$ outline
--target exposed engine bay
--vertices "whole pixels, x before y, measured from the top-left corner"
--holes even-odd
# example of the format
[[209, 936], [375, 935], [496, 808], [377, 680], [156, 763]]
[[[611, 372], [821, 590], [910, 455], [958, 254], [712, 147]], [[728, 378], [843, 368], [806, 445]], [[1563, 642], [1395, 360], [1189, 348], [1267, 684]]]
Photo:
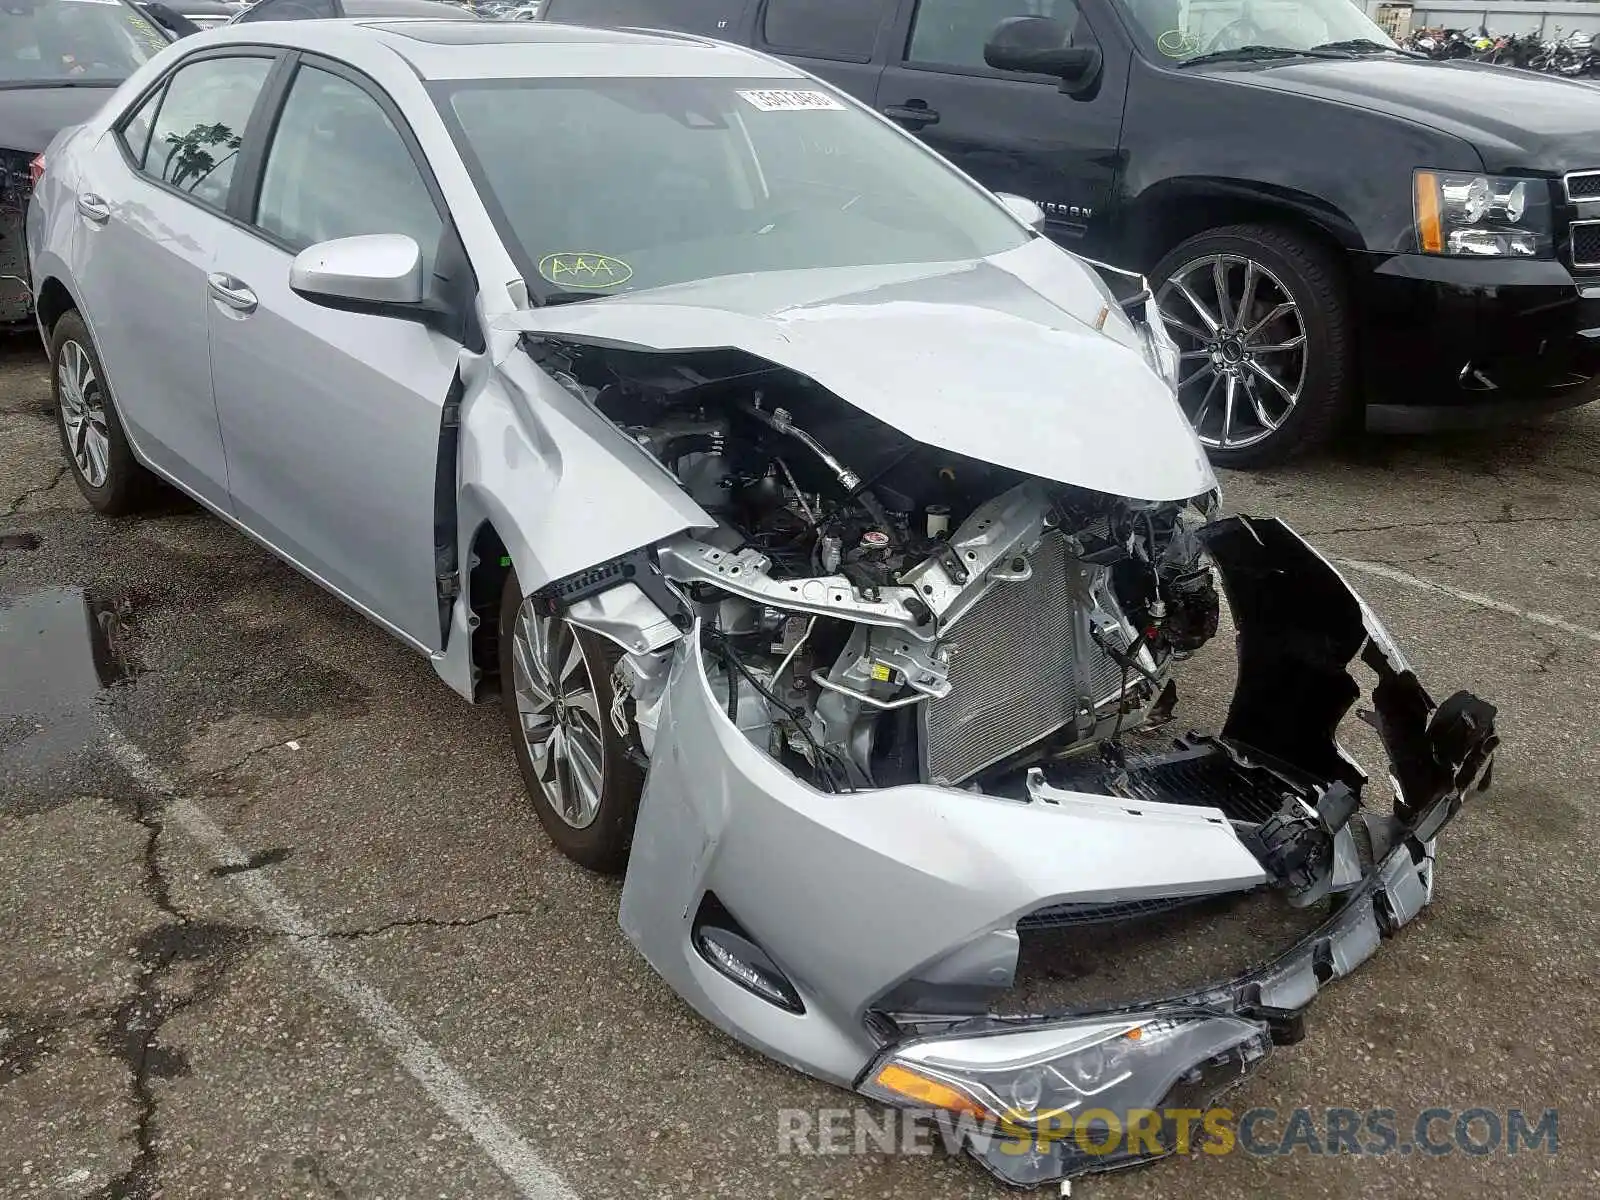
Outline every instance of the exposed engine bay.
[[[595, 404], [673, 474], [719, 527], [662, 548], [658, 562], [700, 624], [704, 654], [731, 716], [750, 739], [815, 787], [835, 793], [918, 781], [989, 789], [1020, 788], [1027, 767], [1073, 756], [1140, 724], [1166, 688], [1169, 667], [1216, 634], [1219, 602], [1198, 534], [1211, 496], [1186, 504], [1143, 504], [1044, 481], [915, 442], [796, 375], [731, 352], [664, 361], [647, 356], [592, 352], [572, 368]], [[629, 656], [620, 669], [647, 756], [667, 655]]]
[[[1134, 1111], [1216, 1094], [1302, 1030], [1302, 1012], [1323, 985], [1352, 971], [1432, 899], [1435, 838], [1473, 790], [1487, 786], [1497, 742], [1494, 707], [1465, 692], [1433, 702], [1377, 618], [1331, 565], [1278, 520], [1219, 516], [1217, 492], [1153, 503], [1045, 479], [920, 442], [793, 370], [743, 350], [660, 350], [543, 338], [530, 347], [541, 367], [623, 433], [713, 521], [541, 589], [540, 603], [615, 644], [609, 722], [648, 771], [623, 892], [621, 925], [659, 974], [703, 1015], [765, 1054], [890, 1105], [952, 1108], [1005, 1129], [1042, 1130], [1074, 1111]], [[1015, 1010], [1021, 938], [1043, 928], [1112, 928], [1129, 913], [1164, 914], [1206, 899], [1260, 895], [1309, 920], [1294, 943], [1197, 988], [1141, 991], [1134, 1000]], [[1219, 734], [1155, 735], [1175, 717], [1174, 668], [1218, 634], [1224, 594], [1237, 635], [1238, 681]], [[1149, 1151], [1098, 1157], [1061, 1140], [1032, 1148], [985, 1136], [967, 1146], [995, 1175], [1022, 1186], [1119, 1165]], [[1369, 776], [1338, 744], [1338, 726], [1365, 692], [1396, 801], [1381, 813], [1364, 796]]]

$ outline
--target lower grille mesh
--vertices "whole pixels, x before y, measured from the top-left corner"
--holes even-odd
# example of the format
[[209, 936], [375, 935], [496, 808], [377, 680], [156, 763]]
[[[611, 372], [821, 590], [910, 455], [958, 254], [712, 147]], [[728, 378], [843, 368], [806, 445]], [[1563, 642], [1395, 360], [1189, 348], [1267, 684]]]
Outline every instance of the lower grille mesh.
[[[929, 781], [958, 783], [1004, 757], [1069, 725], [1074, 720], [1078, 688], [1075, 635], [1081, 615], [1068, 583], [1068, 558], [1061, 534], [1052, 531], [1031, 558], [1032, 576], [1024, 582], [995, 585], [966, 615], [954, 632], [949, 695], [925, 705], [924, 746]], [[1117, 694], [1122, 668], [1096, 647], [1093, 678], [1096, 702]]]

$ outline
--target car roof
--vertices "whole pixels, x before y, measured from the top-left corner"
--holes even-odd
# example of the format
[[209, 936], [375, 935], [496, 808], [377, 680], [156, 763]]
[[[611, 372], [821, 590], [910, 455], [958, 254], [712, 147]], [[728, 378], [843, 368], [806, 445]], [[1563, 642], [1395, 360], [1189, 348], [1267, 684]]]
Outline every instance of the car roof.
[[801, 78], [803, 71], [746, 49], [693, 36], [654, 31], [592, 28], [550, 23], [416, 19], [347, 18], [311, 21], [236, 23], [188, 40], [193, 43], [201, 36], [216, 42], [268, 43], [321, 52], [352, 60], [381, 48], [399, 56], [424, 80], [619, 77], [654, 77]]

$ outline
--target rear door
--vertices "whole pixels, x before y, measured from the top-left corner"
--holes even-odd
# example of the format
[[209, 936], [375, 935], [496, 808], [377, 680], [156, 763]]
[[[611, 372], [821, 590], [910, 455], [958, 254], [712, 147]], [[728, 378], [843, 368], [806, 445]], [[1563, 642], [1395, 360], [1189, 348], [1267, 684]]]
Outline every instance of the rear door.
[[208, 348], [206, 282], [217, 237], [228, 226], [225, 215], [246, 130], [277, 57], [273, 51], [231, 47], [190, 58], [140, 103], [86, 155], [78, 186], [74, 259], [81, 302], [130, 438], [151, 464], [215, 507], [228, 511], [228, 486], [220, 426], [212, 394]]
[[757, 48], [789, 60], [836, 85], [870, 106], [874, 102], [885, 58], [876, 52], [893, 20], [897, 0], [766, 0], [758, 7], [752, 41]]
[[425, 279], [442, 270], [464, 276], [454, 231], [433, 178], [402, 115], [376, 84], [341, 64], [305, 56], [294, 62], [271, 108], [278, 114], [250, 190], [236, 204], [237, 221], [218, 236], [209, 279], [211, 371], [228, 456], [231, 499], [238, 519], [309, 573], [422, 650], [442, 646], [441, 607], [437, 582], [435, 489], [444, 409], [455, 379], [461, 341], [409, 320], [338, 311], [302, 299], [288, 287], [295, 254], [318, 242], [363, 234], [407, 234], [423, 248]]
[[[1047, 217], [1046, 234], [1070, 248], [1092, 254], [1103, 251], [1112, 210], [1129, 56], [1119, 28], [1096, 29], [1074, 0], [903, 0], [912, 18], [904, 40], [883, 76], [877, 94], [878, 106], [990, 189], [1022, 195], [1039, 202]], [[994, 70], [984, 62], [984, 45], [1000, 22], [1012, 16], [1052, 16], [1068, 32], [1071, 46], [1100, 47], [1105, 57], [1096, 89], [1078, 100], [1061, 92], [1058, 80]]]

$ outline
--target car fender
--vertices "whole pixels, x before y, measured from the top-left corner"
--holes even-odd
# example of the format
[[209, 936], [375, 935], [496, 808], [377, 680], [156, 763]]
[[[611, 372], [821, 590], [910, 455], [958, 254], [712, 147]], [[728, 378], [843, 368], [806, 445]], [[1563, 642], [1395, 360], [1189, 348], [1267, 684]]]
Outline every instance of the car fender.
[[492, 331], [487, 354], [463, 356], [457, 456], [456, 529], [460, 591], [454, 605], [446, 650], [435, 658], [435, 668], [450, 686], [469, 698], [475, 693], [469, 647], [472, 624], [471, 549], [485, 524], [498, 535], [525, 597], [569, 577], [691, 529], [715, 527], [716, 521], [692, 501], [666, 470], [594, 408], [585, 397], [552, 378], [533, 361], [514, 332]]

